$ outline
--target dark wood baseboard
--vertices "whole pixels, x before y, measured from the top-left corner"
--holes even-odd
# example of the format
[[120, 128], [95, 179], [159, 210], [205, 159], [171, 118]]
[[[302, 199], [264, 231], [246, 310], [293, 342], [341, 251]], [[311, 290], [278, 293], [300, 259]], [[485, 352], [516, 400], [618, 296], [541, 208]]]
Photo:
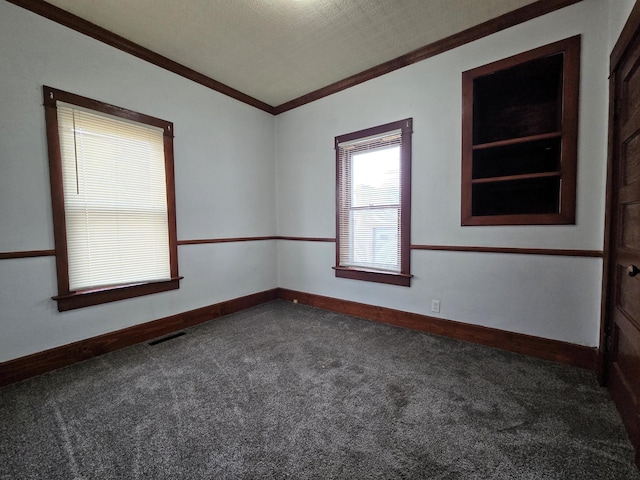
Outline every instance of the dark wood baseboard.
[[290, 301], [296, 299], [299, 303], [379, 322], [489, 346], [547, 360], [559, 362], [592, 370], [596, 368], [597, 349], [583, 346], [428, 316], [281, 288], [277, 288], [218, 303], [73, 343], [5, 362], [0, 363], [0, 386], [7, 385], [110, 352], [159, 337], [279, 298]]
[[312, 306], [388, 324], [412, 329], [510, 351], [530, 356], [571, 365], [591, 370], [596, 368], [597, 349], [589, 347], [475, 325], [392, 309], [280, 288], [278, 292], [279, 298]]
[[13, 383], [107, 353], [155, 338], [229, 314], [237, 312], [278, 298], [278, 289], [272, 289], [200, 308], [105, 334], [76, 342], [5, 362], [0, 363], [0, 387]]

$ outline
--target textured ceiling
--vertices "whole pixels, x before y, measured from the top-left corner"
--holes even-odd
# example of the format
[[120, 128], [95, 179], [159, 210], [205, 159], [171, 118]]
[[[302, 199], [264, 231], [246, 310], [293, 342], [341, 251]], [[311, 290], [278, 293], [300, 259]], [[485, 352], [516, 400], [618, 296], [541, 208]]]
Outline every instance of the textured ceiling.
[[421, 47], [526, 5], [535, 0], [181, 0], [46, 0], [50, 3], [192, 69], [271, 105], [276, 106], [400, 56]]

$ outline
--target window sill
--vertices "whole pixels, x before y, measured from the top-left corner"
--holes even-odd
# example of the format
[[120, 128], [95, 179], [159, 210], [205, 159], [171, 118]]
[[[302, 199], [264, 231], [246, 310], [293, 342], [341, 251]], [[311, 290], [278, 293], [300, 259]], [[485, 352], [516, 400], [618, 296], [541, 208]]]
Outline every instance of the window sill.
[[58, 302], [58, 311], [64, 311], [131, 298], [172, 290], [179, 289], [179, 281], [184, 277], [178, 277], [156, 282], [139, 283], [128, 285], [122, 285], [72, 292], [51, 297]]
[[334, 268], [336, 277], [380, 283], [409, 287], [412, 276], [411, 274], [397, 273], [346, 267], [335, 266]]

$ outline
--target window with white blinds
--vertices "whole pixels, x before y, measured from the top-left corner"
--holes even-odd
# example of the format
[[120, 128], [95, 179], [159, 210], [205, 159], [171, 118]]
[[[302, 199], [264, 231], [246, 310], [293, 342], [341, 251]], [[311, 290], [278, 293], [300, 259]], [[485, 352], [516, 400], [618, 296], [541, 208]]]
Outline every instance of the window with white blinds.
[[172, 123], [61, 91], [44, 87], [51, 174], [59, 292], [57, 297], [59, 309], [63, 310], [178, 288], [173, 169]]
[[409, 283], [409, 256], [410, 152], [411, 119], [336, 137], [337, 173], [337, 264], [335, 268], [337, 276], [405, 285]]
[[69, 276], [69, 289], [74, 290], [170, 279], [170, 273], [166, 184], [162, 129], [91, 112], [60, 102], [57, 109], [62, 165]]

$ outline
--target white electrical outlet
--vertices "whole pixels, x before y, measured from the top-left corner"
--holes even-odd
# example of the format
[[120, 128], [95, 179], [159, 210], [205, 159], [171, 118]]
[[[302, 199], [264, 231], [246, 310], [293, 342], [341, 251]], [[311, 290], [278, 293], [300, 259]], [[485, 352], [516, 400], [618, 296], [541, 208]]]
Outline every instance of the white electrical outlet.
[[440, 311], [440, 301], [438, 300], [432, 300], [431, 305], [431, 311], [437, 313], [441, 312]]

